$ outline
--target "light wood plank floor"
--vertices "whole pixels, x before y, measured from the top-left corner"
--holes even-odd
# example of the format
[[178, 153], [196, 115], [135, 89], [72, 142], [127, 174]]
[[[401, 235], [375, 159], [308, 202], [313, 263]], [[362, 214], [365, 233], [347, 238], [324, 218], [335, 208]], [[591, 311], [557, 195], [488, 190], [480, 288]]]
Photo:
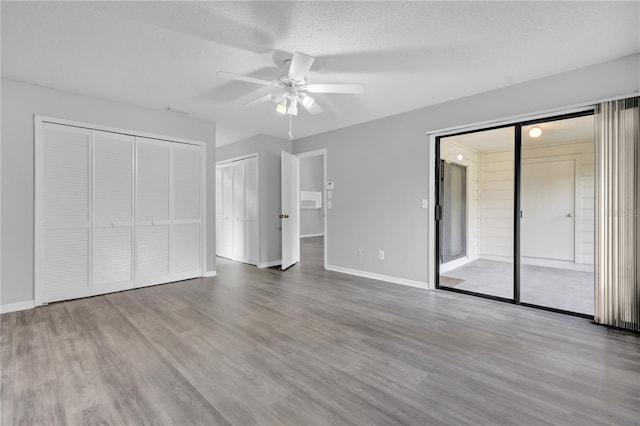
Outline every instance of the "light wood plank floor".
[[218, 265], [219, 277], [193, 280], [67, 302], [1, 316], [2, 424], [175, 424], [179, 425], [358, 424], [467, 424], [588, 425], [640, 423], [640, 336], [595, 325], [586, 320], [443, 291], [427, 291], [324, 271], [322, 264], [322, 240], [304, 239], [302, 263], [283, 273], [275, 268], [266, 270], [221, 260]]

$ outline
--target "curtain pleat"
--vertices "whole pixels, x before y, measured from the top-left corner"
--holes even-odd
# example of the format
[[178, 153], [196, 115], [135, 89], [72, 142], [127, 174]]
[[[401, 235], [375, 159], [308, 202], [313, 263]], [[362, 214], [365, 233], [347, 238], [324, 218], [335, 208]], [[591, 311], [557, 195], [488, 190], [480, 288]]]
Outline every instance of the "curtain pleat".
[[637, 170], [640, 166], [640, 116], [639, 97], [597, 104], [595, 117], [596, 125], [596, 177], [595, 198], [596, 202], [595, 273], [595, 322], [616, 327], [640, 331], [640, 278], [638, 264], [640, 257], [639, 243], [640, 239], [640, 226], [638, 220], [638, 210], [640, 206], [640, 174]]

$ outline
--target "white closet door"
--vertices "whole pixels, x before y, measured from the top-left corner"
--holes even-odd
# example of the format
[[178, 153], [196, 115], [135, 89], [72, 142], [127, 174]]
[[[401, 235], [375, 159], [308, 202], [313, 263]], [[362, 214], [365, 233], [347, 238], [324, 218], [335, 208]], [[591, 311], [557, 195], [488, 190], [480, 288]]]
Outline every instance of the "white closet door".
[[252, 264], [257, 264], [258, 260], [258, 192], [257, 159], [255, 156], [244, 161], [244, 222], [243, 226], [244, 236], [244, 262]]
[[135, 249], [135, 286], [139, 287], [162, 283], [170, 281], [171, 274], [170, 255], [170, 208], [171, 204], [170, 179], [171, 142], [167, 142], [142, 138], [136, 138], [137, 159], [136, 176], [136, 226]]
[[100, 294], [134, 288], [133, 266], [133, 156], [134, 140], [133, 136], [97, 131], [93, 131], [93, 278], [92, 295]]
[[202, 276], [202, 186], [202, 148], [198, 146], [173, 143], [172, 148], [173, 211], [172, 224], [172, 280], [180, 280]]
[[90, 130], [67, 126], [44, 123], [42, 129], [42, 143], [40, 147], [41, 169], [40, 182], [41, 194], [41, 238], [38, 276], [43, 289], [42, 298], [43, 303], [88, 296], [91, 294], [90, 275], [90, 226], [91, 213], [90, 198], [91, 148], [90, 144], [91, 134]]
[[221, 249], [219, 255], [228, 258], [232, 258], [233, 234], [233, 169], [231, 165], [229, 165], [222, 168], [222, 240]]
[[232, 256], [233, 260], [244, 262], [245, 260], [244, 217], [244, 195], [245, 191], [244, 182], [244, 162], [237, 162], [232, 165], [233, 175], [233, 241], [232, 245], [233, 249]]
[[215, 181], [216, 182], [215, 197], [216, 220], [215, 229], [215, 235], [216, 241], [215, 252], [217, 256], [222, 256], [221, 252], [222, 252], [224, 243], [223, 242], [223, 209], [222, 205], [223, 201], [222, 196], [222, 166], [216, 166]]

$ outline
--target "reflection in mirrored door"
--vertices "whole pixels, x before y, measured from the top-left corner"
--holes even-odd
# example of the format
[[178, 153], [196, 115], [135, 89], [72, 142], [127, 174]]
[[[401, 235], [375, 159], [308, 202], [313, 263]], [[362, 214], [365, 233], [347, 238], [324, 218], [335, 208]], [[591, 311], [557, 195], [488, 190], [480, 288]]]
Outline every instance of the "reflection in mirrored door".
[[514, 299], [514, 181], [515, 127], [501, 128], [439, 138], [439, 178], [438, 203], [442, 208], [442, 218], [438, 221], [439, 231], [439, 287], [442, 287], [508, 299]]
[[441, 163], [442, 171], [441, 188], [443, 212], [443, 219], [441, 223], [441, 262], [446, 263], [466, 256], [466, 167], [455, 163], [442, 160]]
[[594, 298], [594, 115], [543, 122], [522, 127], [522, 150], [520, 192], [522, 212], [520, 246], [520, 302], [529, 304], [583, 314], [593, 315]]

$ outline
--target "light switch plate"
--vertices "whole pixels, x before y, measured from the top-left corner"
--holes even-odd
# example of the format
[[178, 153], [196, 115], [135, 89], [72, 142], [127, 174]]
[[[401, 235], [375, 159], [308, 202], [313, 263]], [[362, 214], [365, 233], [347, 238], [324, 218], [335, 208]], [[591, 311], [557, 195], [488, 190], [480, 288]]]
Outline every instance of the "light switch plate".
[[421, 203], [421, 205], [423, 209], [427, 209], [429, 206], [428, 199], [423, 199]]
[[328, 201], [327, 204], [327, 209], [332, 209], [332, 201]]
[[330, 199], [328, 200], [332, 199], [332, 191], [327, 191], [327, 199]]

